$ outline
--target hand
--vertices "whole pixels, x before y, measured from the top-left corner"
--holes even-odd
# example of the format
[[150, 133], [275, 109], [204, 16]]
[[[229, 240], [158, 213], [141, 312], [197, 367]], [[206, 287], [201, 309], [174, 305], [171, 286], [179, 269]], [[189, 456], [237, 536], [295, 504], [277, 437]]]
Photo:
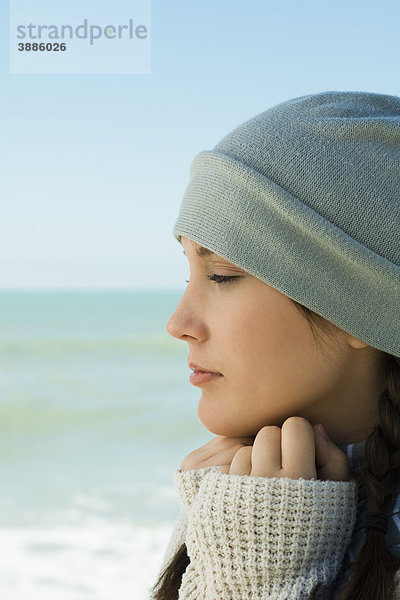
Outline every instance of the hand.
[[248, 447], [254, 442], [254, 437], [233, 437], [216, 436], [212, 440], [201, 447], [193, 451], [185, 457], [181, 465], [181, 470], [183, 471], [195, 469], [199, 469], [211, 466], [219, 466], [224, 473], [229, 473], [229, 469], [233, 458], [241, 448]]
[[267, 426], [261, 429], [255, 438], [253, 446], [245, 445], [240, 448], [234, 456], [229, 469], [229, 474], [271, 477], [299, 479], [314, 479], [333, 480], [337, 481], [349, 479], [349, 471], [347, 457], [329, 438], [323, 427], [319, 425], [312, 426], [307, 420], [301, 417], [291, 417], [284, 422], [281, 428], [274, 426]]

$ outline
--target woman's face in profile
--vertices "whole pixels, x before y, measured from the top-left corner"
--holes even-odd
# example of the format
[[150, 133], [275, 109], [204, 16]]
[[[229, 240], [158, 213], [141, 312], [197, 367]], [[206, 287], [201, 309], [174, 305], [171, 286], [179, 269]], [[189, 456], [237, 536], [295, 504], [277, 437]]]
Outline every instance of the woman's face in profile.
[[351, 351], [345, 332], [337, 328], [337, 338], [327, 344], [317, 344], [307, 321], [285, 295], [215, 254], [202, 251], [200, 245], [182, 236], [182, 244], [190, 266], [190, 280], [183, 296], [167, 325], [170, 335], [187, 342], [189, 348], [188, 363], [193, 363], [203, 370], [221, 374], [204, 381], [204, 376], [194, 376], [192, 380], [202, 391], [197, 413], [202, 424], [214, 434], [228, 436], [253, 436], [265, 425], [280, 425], [288, 416], [302, 416], [314, 423], [322, 422], [333, 436], [343, 418], [350, 419], [352, 415], [351, 392], [353, 385]]

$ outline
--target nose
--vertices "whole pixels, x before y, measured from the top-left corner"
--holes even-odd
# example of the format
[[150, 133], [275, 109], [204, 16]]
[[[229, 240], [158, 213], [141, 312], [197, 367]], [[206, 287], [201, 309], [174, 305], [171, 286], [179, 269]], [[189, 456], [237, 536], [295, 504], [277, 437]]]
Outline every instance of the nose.
[[189, 288], [187, 288], [181, 300], [177, 306], [174, 312], [169, 319], [166, 327], [167, 331], [171, 336], [184, 341], [195, 341], [193, 340], [204, 341], [207, 336], [207, 329], [204, 320], [200, 317], [201, 309], [198, 305], [194, 306], [193, 301], [189, 298], [188, 293]]

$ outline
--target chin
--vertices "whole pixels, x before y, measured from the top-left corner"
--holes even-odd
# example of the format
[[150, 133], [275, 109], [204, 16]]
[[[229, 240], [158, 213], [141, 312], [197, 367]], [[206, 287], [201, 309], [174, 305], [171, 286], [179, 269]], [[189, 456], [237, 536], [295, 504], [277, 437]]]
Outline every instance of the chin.
[[225, 420], [214, 415], [206, 414], [201, 410], [201, 407], [199, 403], [198, 417], [201, 424], [212, 434], [227, 437], [255, 437], [258, 432], [258, 430], [239, 422], [235, 423], [227, 419]]

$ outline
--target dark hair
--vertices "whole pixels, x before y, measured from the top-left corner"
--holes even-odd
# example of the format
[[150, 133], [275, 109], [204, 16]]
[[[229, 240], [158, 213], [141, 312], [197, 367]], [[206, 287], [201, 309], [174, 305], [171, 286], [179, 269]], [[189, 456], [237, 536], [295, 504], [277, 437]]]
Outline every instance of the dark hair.
[[182, 544], [170, 562], [161, 573], [157, 582], [153, 588], [153, 596], [154, 600], [178, 600], [178, 591], [180, 587], [183, 574], [190, 562], [190, 560], [187, 554], [187, 549], [185, 544]]
[[[379, 420], [366, 439], [365, 448], [366, 464], [361, 476], [367, 491], [367, 511], [381, 513], [392, 507], [399, 489], [400, 473], [400, 435], [400, 359], [392, 355], [382, 352], [385, 356], [384, 378], [385, 388], [378, 400]], [[383, 532], [370, 527], [366, 532], [363, 544], [352, 567], [349, 578], [340, 593], [340, 600], [395, 600], [395, 573], [400, 565], [400, 561], [392, 556], [386, 546]], [[184, 543], [162, 572], [152, 590], [154, 600], [178, 600], [178, 593], [183, 575], [190, 562]], [[335, 326], [321, 316], [293, 300], [293, 304], [304, 316], [308, 322], [317, 343], [321, 341], [318, 330], [323, 332], [333, 340]]]

